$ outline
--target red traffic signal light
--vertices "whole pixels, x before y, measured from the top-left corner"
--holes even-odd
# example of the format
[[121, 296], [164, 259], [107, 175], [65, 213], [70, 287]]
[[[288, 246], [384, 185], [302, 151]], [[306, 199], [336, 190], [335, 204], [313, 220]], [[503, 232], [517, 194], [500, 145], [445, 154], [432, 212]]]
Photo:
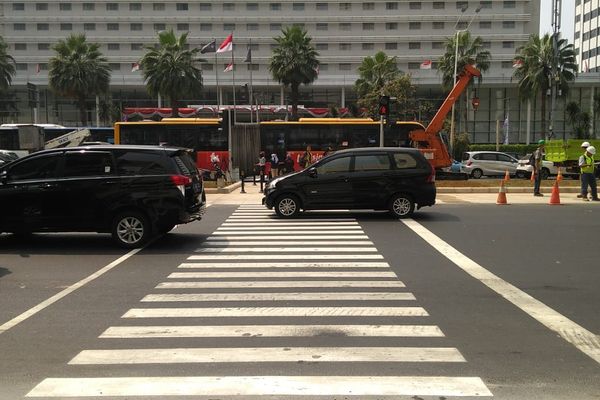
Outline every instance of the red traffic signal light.
[[379, 115], [384, 115], [382, 116], [388, 115], [388, 113], [389, 109], [387, 105], [380, 105], [379, 108]]
[[389, 114], [389, 109], [390, 97], [388, 96], [381, 96], [379, 99], [379, 106], [378, 111], [379, 115], [386, 116], [390, 115]]

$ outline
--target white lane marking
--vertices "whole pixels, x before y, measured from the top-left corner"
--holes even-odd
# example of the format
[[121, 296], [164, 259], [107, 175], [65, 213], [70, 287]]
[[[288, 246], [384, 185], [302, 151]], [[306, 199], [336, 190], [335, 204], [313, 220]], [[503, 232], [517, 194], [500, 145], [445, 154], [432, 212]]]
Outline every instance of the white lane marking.
[[48, 307], [78, 289], [114, 268], [141, 250], [143, 248], [139, 248], [130, 251], [89, 276], [79, 281], [26, 311], [14, 318], [1, 325], [0, 326], [0, 335], [20, 323]]
[[349, 316], [354, 317], [358, 316], [363, 317], [369, 316], [376, 317], [381, 317], [400, 316], [404, 317], [417, 316], [428, 316], [428, 313], [421, 307], [220, 307], [218, 308], [167, 308], [131, 309], [124, 314], [121, 318], [189, 318], [218, 317], [222, 318], [237, 317], [345, 317]]
[[274, 245], [367, 245], [374, 246], [373, 242], [369, 241], [345, 241], [339, 240], [335, 241], [317, 240], [298, 241], [298, 240], [293, 241], [275, 240], [269, 240], [268, 242], [262, 241], [227, 241], [207, 240], [200, 245], [204, 247], [220, 246], [223, 247], [249, 245], [257, 246]]
[[457, 349], [440, 347], [288, 347], [284, 348], [276, 347], [262, 347], [258, 348], [170, 348], [91, 350], [83, 350], [67, 363], [71, 365], [144, 364], [197, 363], [232, 363], [255, 362], [404, 362], [462, 362], [466, 361]]
[[409, 219], [401, 221], [439, 252], [467, 273], [500, 295], [526, 313], [551, 330], [557, 333], [564, 339], [600, 364], [600, 339], [594, 334], [546, 305], [513, 285], [503, 280], [463, 254], [417, 222]]
[[250, 396], [327, 396], [331, 398], [340, 398], [348, 396], [430, 396], [441, 397], [460, 396], [473, 397], [493, 396], [481, 379], [476, 377], [400, 376], [247, 376], [228, 377], [224, 376], [206, 377], [156, 377], [76, 378], [47, 378], [26, 395], [29, 397], [78, 397], [101, 396], [206, 396], [219, 398], [225, 396], [234, 396], [239, 399]]
[[[259, 218], [247, 216], [241, 217], [229, 216], [226, 221], [229, 222], [259, 222], [280, 223], [285, 224], [291, 221], [286, 219], [266, 218]], [[307, 219], [306, 218], [293, 220], [296, 222], [325, 222], [329, 223], [350, 222], [357, 222], [353, 219], [329, 219], [323, 218], [311, 219]]]
[[302, 222], [300, 221], [296, 222], [285, 222], [273, 223], [265, 221], [259, 222], [245, 222], [225, 222], [220, 226], [287, 226], [285, 227], [294, 226], [329, 226], [333, 227], [342, 226], [356, 226], [360, 225], [356, 222], [338, 222], [334, 223], [328, 222]]
[[298, 260], [333, 259], [383, 259], [383, 256], [379, 254], [370, 254], [366, 255], [362, 254], [342, 254], [338, 255], [332, 254], [324, 254], [316, 255], [312, 254], [308, 255], [298, 254], [273, 254], [251, 255], [233, 255], [226, 254], [222, 255], [196, 255], [188, 257], [188, 260], [240, 260], [244, 259], [249, 260], [293, 260], [300, 259]]
[[390, 268], [389, 264], [385, 262], [291, 262], [287, 263], [275, 262], [262, 262], [258, 263], [248, 262], [242, 262], [234, 263], [230, 262], [226, 263], [181, 263], [178, 268], [216, 269], [219, 268], [259, 268], [263, 269], [268, 268], [350, 268]]
[[236, 278], [241, 279], [268, 278], [329, 278], [333, 279], [342, 278], [397, 278], [396, 274], [392, 271], [288, 271], [284, 272], [276, 271], [246, 272], [176, 272], [172, 273], [167, 277], [170, 279], [219, 279]]
[[[274, 230], [306, 230], [317, 231], [321, 228], [316, 228], [312, 226], [296, 226], [292, 227], [288, 226], [265, 226], [265, 224], [260, 224], [260, 226], [252, 227], [221, 227], [217, 228], [217, 231], [231, 231], [233, 230], [238, 231], [251, 230], [255, 231]], [[360, 230], [362, 234], [362, 229], [360, 225], [350, 226], [341, 226], [330, 224], [326, 227], [321, 227], [324, 229], [347, 230], [353, 231]]]
[[236, 247], [231, 246], [227, 247], [205, 247], [194, 250], [197, 253], [264, 253], [268, 252], [272, 253], [283, 252], [302, 252], [313, 253], [322, 252], [333, 253], [346, 252], [344, 253], [353, 252], [377, 252], [376, 247], [265, 247], [255, 247], [251, 248], [247, 247]]
[[277, 235], [262, 235], [240, 236], [209, 236], [206, 240], [213, 241], [221, 241], [244, 240], [268, 240], [272, 239], [279, 240], [291, 240], [320, 239], [346, 239], [350, 240], [355, 239], [369, 239], [368, 235], [316, 235], [312, 234], [296, 235], [283, 235], [279, 231]]
[[[285, 234], [294, 235], [298, 235], [300, 234], [309, 236], [315, 238], [320, 235], [330, 234], [343, 235], [359, 235], [365, 233], [361, 230], [352, 231], [336, 230], [318, 229], [310, 228], [313, 230], [299, 232], [298, 230], [292, 229], [293, 230], [278, 231], [276, 235], [267, 235], [267, 237], [274, 238], [282, 238], [281, 235]], [[265, 235], [265, 232], [262, 230], [254, 230], [250, 231], [238, 230], [233, 231], [216, 231], [211, 234], [214, 235], [253, 235], [251, 238], [258, 238], [254, 235]]]
[[405, 287], [404, 283], [396, 280], [391, 281], [296, 281], [254, 281], [250, 282], [244, 281], [227, 281], [186, 282], [164, 282], [157, 285], [156, 289], [193, 289], [216, 288], [221, 289], [228, 288], [232, 289], [253, 288], [359, 288], [389, 288], [394, 287], [401, 288]]
[[299, 293], [211, 293], [169, 294], [151, 294], [144, 297], [140, 302], [195, 302], [258, 301], [408, 301], [415, 300], [415, 297], [412, 293], [404, 292], [321, 292], [315, 293], [305, 292]]
[[101, 334], [99, 338], [166, 338], [189, 337], [309, 337], [322, 336], [329, 337], [333, 336], [338, 337], [444, 337], [443, 333], [439, 327], [432, 325], [239, 325], [199, 326], [124, 326], [110, 327]]

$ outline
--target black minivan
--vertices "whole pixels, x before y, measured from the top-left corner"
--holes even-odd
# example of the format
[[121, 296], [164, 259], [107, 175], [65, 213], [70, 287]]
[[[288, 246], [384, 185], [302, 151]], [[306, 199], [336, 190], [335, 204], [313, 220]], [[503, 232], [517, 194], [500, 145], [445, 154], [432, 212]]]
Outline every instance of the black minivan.
[[0, 231], [24, 234], [35, 232], [99, 232], [112, 233], [113, 238], [123, 247], [131, 248], [141, 246], [155, 235], [168, 232], [176, 225], [200, 219], [205, 209], [206, 201], [202, 179], [188, 150], [173, 147], [151, 146], [97, 145], [95, 146], [63, 148], [35, 152], [0, 168]]
[[276, 213], [281, 217], [287, 218], [297, 216], [300, 210], [323, 209], [364, 209], [387, 210], [395, 217], [405, 217], [411, 215], [416, 208], [434, 205], [436, 196], [435, 179], [435, 171], [419, 150], [410, 148], [385, 148], [358, 148], [339, 151], [324, 158], [302, 171], [274, 179], [266, 187], [263, 202], [269, 209], [275, 208]]

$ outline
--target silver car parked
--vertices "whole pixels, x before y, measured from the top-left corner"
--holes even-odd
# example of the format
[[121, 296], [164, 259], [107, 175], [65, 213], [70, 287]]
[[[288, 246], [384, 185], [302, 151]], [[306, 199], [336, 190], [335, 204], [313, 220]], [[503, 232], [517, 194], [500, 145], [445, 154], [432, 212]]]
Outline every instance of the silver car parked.
[[505, 153], [492, 151], [471, 151], [463, 153], [462, 159], [463, 171], [467, 173], [473, 178], [478, 179], [485, 175], [486, 176], [502, 176], [508, 171], [511, 176], [515, 175], [519, 160]]

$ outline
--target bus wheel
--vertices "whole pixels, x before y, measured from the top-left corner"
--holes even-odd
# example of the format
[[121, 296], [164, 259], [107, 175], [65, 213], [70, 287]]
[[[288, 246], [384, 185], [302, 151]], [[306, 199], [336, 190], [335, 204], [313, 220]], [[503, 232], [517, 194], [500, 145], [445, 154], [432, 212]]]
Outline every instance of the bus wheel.
[[285, 218], [291, 218], [295, 217], [299, 214], [300, 210], [300, 202], [297, 196], [290, 194], [284, 194], [277, 199], [275, 205], [275, 210], [278, 216]]

